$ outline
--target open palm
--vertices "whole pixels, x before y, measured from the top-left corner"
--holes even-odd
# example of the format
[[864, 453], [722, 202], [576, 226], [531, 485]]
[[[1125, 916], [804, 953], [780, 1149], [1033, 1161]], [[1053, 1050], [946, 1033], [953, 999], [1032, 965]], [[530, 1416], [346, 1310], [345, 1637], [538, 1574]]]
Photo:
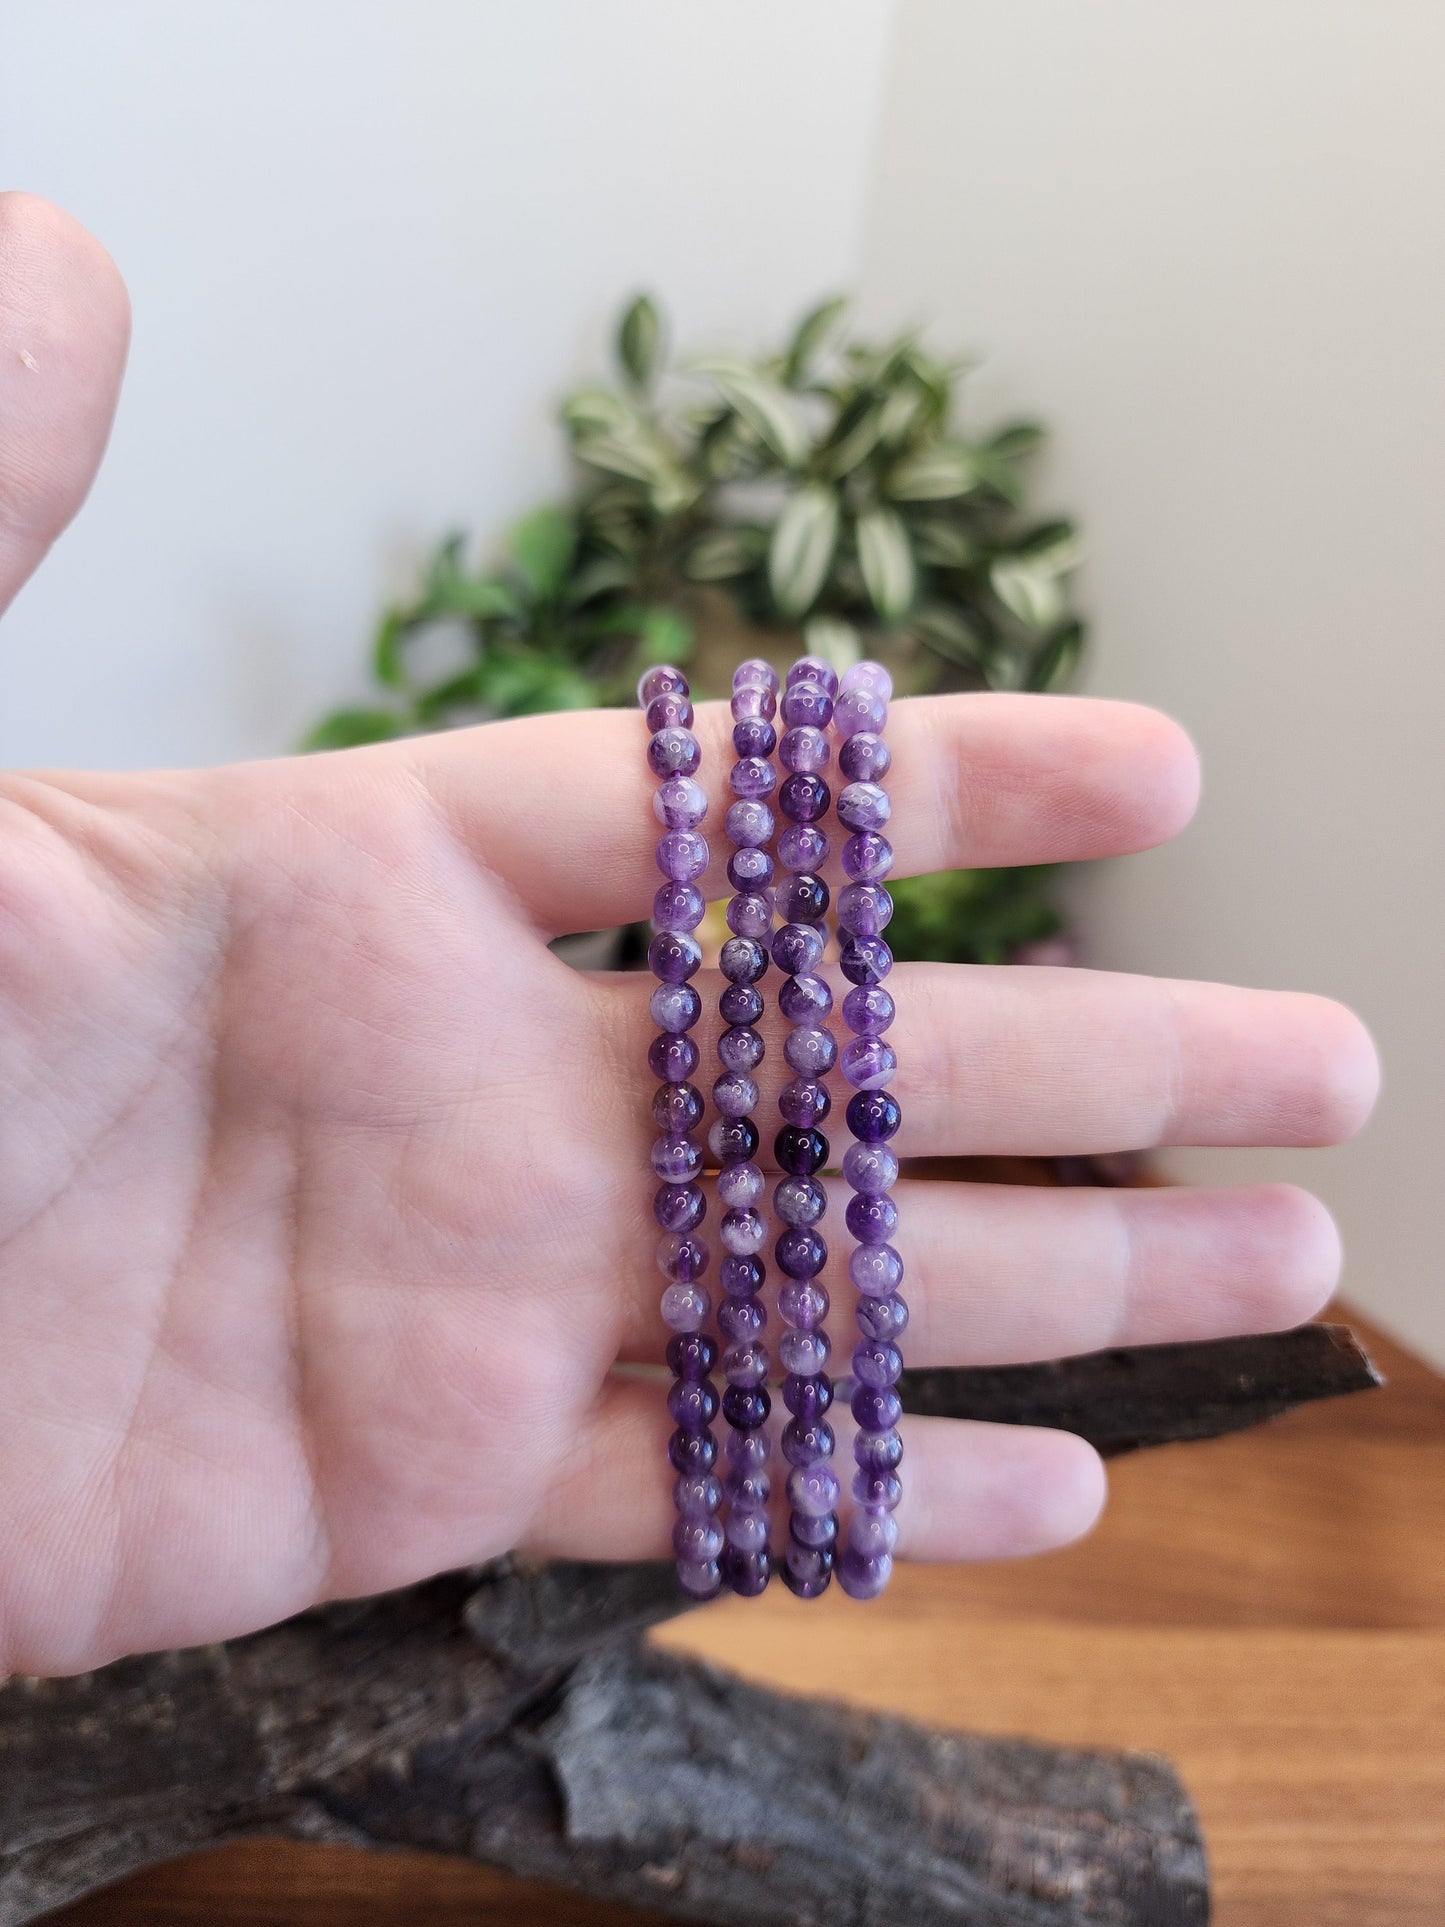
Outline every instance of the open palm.
[[[549, 937], [644, 915], [655, 883], [641, 722], [630, 715], [548, 717], [300, 761], [151, 776], [21, 775], [0, 780], [0, 1673], [80, 1669], [126, 1650], [229, 1636], [331, 1595], [375, 1590], [517, 1546], [596, 1557], [662, 1554], [671, 1520], [663, 1400], [627, 1366], [660, 1356], [650, 1196], [646, 1000], [635, 982], [572, 972], [546, 949]], [[1356, 1019], [1324, 1000], [1069, 971], [902, 966], [896, 971], [903, 1153], [1088, 1152], [1163, 1143], [1320, 1143], [1355, 1129], [1374, 1095], [1374, 1055]], [[1285, 1324], [1316, 1309], [1333, 1285], [1338, 1249], [1327, 1215], [1299, 1191], [1046, 1192], [913, 1181], [900, 1186], [915, 1363], [983, 1362]], [[1193, 753], [1176, 727], [1148, 710], [1063, 699], [964, 696], [896, 704], [890, 730], [898, 871], [1095, 857], [1146, 847], [1183, 826], [1196, 794]], [[80, 502], [103, 444], [125, 346], [124, 296], [103, 253], [52, 208], [0, 196], [0, 337], [23, 325], [49, 384], [8, 358], [0, 372], [0, 606]], [[1103, 1498], [1100, 1466], [1087, 1445], [1057, 1433], [913, 1419], [899, 1551], [914, 1557], [988, 1557], [1039, 1549], [1086, 1530]], [[698, 711], [707, 769], [726, 769], [726, 711]], [[762, 1066], [765, 1107], [778, 1084], [776, 1047]]]

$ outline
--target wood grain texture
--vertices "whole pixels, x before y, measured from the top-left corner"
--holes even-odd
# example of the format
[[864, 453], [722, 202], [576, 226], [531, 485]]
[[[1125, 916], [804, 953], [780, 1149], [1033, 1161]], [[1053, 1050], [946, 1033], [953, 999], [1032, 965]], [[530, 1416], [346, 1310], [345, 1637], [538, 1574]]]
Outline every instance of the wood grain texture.
[[[1364, 1333], [1388, 1388], [1298, 1412], [1259, 1432], [1123, 1460], [1113, 1468], [1111, 1510], [1093, 1539], [1064, 1553], [1016, 1566], [903, 1570], [866, 1620], [843, 1598], [803, 1608], [779, 1591], [749, 1605], [727, 1604], [664, 1628], [658, 1643], [715, 1659], [758, 1680], [985, 1732], [1161, 1751], [1178, 1764], [1202, 1814], [1214, 1873], [1217, 1927], [1424, 1927], [1445, 1921], [1445, 1382], [1376, 1334]], [[149, 1872], [53, 1916], [71, 1927], [163, 1927], [184, 1921], [238, 1927], [447, 1927], [462, 1923], [602, 1927], [645, 1916], [426, 1856], [373, 1857], [338, 1848], [250, 1842]], [[867, 1623], [866, 1667], [860, 1667], [859, 1627]]]

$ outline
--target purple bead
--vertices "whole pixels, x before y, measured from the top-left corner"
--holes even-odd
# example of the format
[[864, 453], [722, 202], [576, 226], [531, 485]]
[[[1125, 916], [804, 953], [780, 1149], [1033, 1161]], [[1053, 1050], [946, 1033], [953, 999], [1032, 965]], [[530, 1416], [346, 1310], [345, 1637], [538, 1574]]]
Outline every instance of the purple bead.
[[[765, 1510], [771, 1497], [771, 1479], [766, 1467], [767, 1455], [765, 1451], [764, 1464], [754, 1469], [735, 1465], [728, 1473], [725, 1482], [725, 1494], [734, 1506], [743, 1511]], [[740, 1439], [751, 1444], [757, 1442], [754, 1436], [744, 1434]], [[760, 1441], [765, 1448], [770, 1443], [765, 1433]]]
[[837, 909], [839, 928], [855, 936], [868, 937], [880, 935], [892, 919], [894, 908], [892, 897], [884, 885], [873, 883], [856, 883], [845, 886], [839, 894]]
[[728, 837], [735, 845], [757, 847], [769, 842], [774, 834], [775, 822], [773, 812], [765, 802], [754, 800], [739, 800], [730, 806], [726, 815], [725, 824]]
[[678, 1475], [692, 1477], [708, 1472], [716, 1462], [718, 1446], [715, 1436], [710, 1432], [695, 1433], [679, 1429], [672, 1434], [669, 1444], [669, 1461]]
[[718, 1511], [723, 1499], [723, 1485], [712, 1472], [680, 1473], [674, 1482], [673, 1495], [674, 1508], [681, 1514], [704, 1515]]
[[750, 1554], [730, 1547], [725, 1550], [721, 1568], [725, 1582], [734, 1594], [740, 1597], [749, 1598], [760, 1596], [765, 1590], [771, 1577], [772, 1563], [770, 1552], [765, 1550]]
[[771, 951], [773, 960], [786, 975], [801, 975], [813, 972], [822, 960], [826, 946], [824, 935], [810, 924], [785, 924], [772, 934]]
[[730, 788], [736, 797], [747, 800], [761, 800], [772, 794], [777, 784], [776, 772], [771, 762], [760, 756], [741, 757], [733, 766], [729, 778]]
[[711, 1424], [717, 1414], [719, 1403], [716, 1388], [709, 1379], [695, 1380], [675, 1379], [669, 1389], [667, 1403], [669, 1412], [680, 1430], [701, 1431]]
[[698, 1331], [676, 1333], [668, 1342], [666, 1353], [667, 1362], [674, 1375], [681, 1379], [700, 1380], [708, 1377], [716, 1364], [718, 1349], [716, 1343], [708, 1334]]
[[858, 1091], [849, 1101], [846, 1113], [848, 1128], [855, 1138], [872, 1143], [889, 1141], [897, 1132], [901, 1123], [901, 1109], [891, 1092], [886, 1090]]
[[790, 1540], [780, 1569], [783, 1580], [789, 1591], [799, 1598], [812, 1599], [821, 1596], [831, 1583], [835, 1555], [831, 1548], [816, 1551], [805, 1548]]
[[639, 706], [645, 709], [657, 697], [667, 694], [675, 694], [685, 698], [690, 694], [689, 682], [683, 672], [671, 665], [656, 665], [644, 671], [637, 686], [637, 698]]
[[831, 1110], [831, 1095], [824, 1084], [815, 1079], [798, 1077], [791, 1080], [783, 1087], [778, 1100], [780, 1114], [788, 1124], [807, 1129], [824, 1121]]
[[675, 1524], [672, 1536], [673, 1547], [680, 1560], [695, 1564], [716, 1560], [722, 1552], [724, 1541], [723, 1527], [717, 1519], [696, 1515], [683, 1515]]
[[702, 1149], [688, 1136], [671, 1136], [656, 1138], [651, 1153], [652, 1168], [659, 1180], [668, 1183], [690, 1183], [700, 1175], [703, 1167]]
[[783, 813], [792, 821], [801, 823], [814, 822], [826, 814], [831, 798], [831, 792], [826, 782], [818, 775], [807, 773], [794, 773], [784, 781], [778, 793], [779, 805]]
[[892, 845], [886, 837], [874, 832], [863, 832], [850, 837], [843, 846], [842, 865], [846, 875], [854, 881], [880, 881], [891, 872], [894, 856]]
[[787, 1486], [789, 1500], [795, 1512], [811, 1518], [819, 1518], [835, 1510], [841, 1497], [841, 1490], [837, 1476], [824, 1460], [805, 1466], [796, 1466], [789, 1476]]
[[803, 726], [826, 728], [832, 719], [834, 707], [833, 697], [819, 681], [798, 681], [785, 688], [780, 703], [781, 720], [787, 729]]
[[719, 1281], [725, 1293], [736, 1298], [753, 1296], [761, 1289], [765, 1279], [765, 1265], [755, 1256], [727, 1253], [719, 1264]]
[[687, 697], [674, 693], [661, 694], [647, 705], [645, 713], [646, 726], [654, 735], [662, 730], [675, 727], [690, 728], [694, 720], [693, 705]]
[[742, 1072], [726, 1072], [714, 1082], [712, 1093], [715, 1106], [722, 1115], [729, 1117], [745, 1116], [756, 1110], [759, 1102], [759, 1090], [756, 1081]]
[[765, 1474], [771, 1455], [771, 1442], [766, 1433], [758, 1433], [755, 1427], [745, 1431], [730, 1434], [726, 1440], [726, 1451], [730, 1467], [729, 1482], [741, 1475], [752, 1477]]
[[747, 1388], [739, 1386], [729, 1386], [723, 1396], [722, 1409], [727, 1422], [735, 1431], [748, 1431], [760, 1429], [766, 1422], [771, 1409], [769, 1394], [764, 1387]]
[[902, 1496], [902, 1483], [895, 1473], [872, 1472], [861, 1469], [854, 1476], [852, 1491], [855, 1501], [862, 1506], [892, 1510], [896, 1508]]
[[856, 1308], [857, 1327], [864, 1337], [885, 1342], [893, 1342], [904, 1332], [908, 1322], [908, 1311], [905, 1299], [896, 1294], [878, 1297], [866, 1296], [859, 1299]]
[[805, 1024], [825, 1019], [831, 1011], [833, 1000], [831, 988], [824, 978], [812, 973], [806, 973], [787, 978], [780, 988], [777, 999], [778, 1009], [791, 1025]]
[[654, 794], [653, 805], [655, 816], [669, 829], [692, 829], [697, 827], [705, 817], [708, 805], [707, 793], [693, 777], [680, 775], [671, 777], [660, 785]]
[[836, 694], [839, 684], [837, 673], [825, 657], [817, 654], [806, 654], [796, 659], [787, 672], [784, 686], [791, 687], [802, 682], [815, 682], [821, 685], [830, 696]]
[[877, 783], [855, 782], [845, 786], [838, 796], [837, 813], [839, 821], [850, 830], [861, 833], [882, 831], [891, 817], [891, 802], [886, 792]]
[[766, 1183], [763, 1173], [757, 1165], [748, 1161], [742, 1161], [725, 1166], [719, 1173], [716, 1183], [718, 1200], [724, 1209], [745, 1209], [754, 1205], [763, 1195]]
[[757, 1068], [765, 1054], [765, 1043], [761, 1034], [752, 1026], [730, 1026], [720, 1034], [716, 1047], [719, 1060], [728, 1071], [749, 1072]]
[[790, 1328], [780, 1334], [777, 1349], [778, 1360], [784, 1371], [804, 1378], [814, 1376], [825, 1370], [831, 1351], [830, 1342], [825, 1331]]
[[874, 984], [883, 980], [890, 972], [894, 962], [891, 950], [885, 941], [878, 937], [850, 937], [839, 946], [839, 967], [850, 982], [861, 985]]
[[659, 1242], [656, 1254], [657, 1265], [663, 1276], [673, 1281], [686, 1284], [695, 1282], [703, 1276], [709, 1263], [710, 1255], [707, 1243], [697, 1236], [665, 1232]]
[[723, 1365], [728, 1384], [755, 1389], [766, 1381], [770, 1362], [767, 1349], [756, 1341], [732, 1346], [724, 1354]]
[[652, 1116], [660, 1134], [667, 1136], [680, 1136], [692, 1132], [702, 1121], [705, 1107], [701, 1092], [687, 1081], [663, 1083], [658, 1086], [652, 1102]]
[[861, 985], [853, 988], [845, 996], [842, 1007], [842, 1015], [850, 1030], [861, 1036], [879, 1035], [888, 1030], [894, 1021], [895, 1007], [891, 994], [881, 985]]
[[701, 1014], [701, 997], [691, 983], [660, 982], [650, 994], [649, 1007], [652, 1018], [660, 1030], [670, 1033], [681, 1033], [694, 1028]]
[[849, 781], [876, 782], [888, 773], [892, 763], [891, 750], [880, 736], [866, 729], [850, 736], [839, 749], [839, 771]]
[[726, 872], [729, 884], [736, 891], [752, 892], [765, 890], [772, 882], [776, 871], [774, 859], [768, 851], [759, 847], [746, 846], [732, 852], [728, 860]]
[[732, 1255], [751, 1256], [760, 1251], [766, 1241], [767, 1227], [761, 1215], [753, 1209], [728, 1210], [720, 1221], [718, 1237], [725, 1250]]
[[697, 830], [674, 830], [666, 833], [658, 842], [655, 853], [656, 866], [665, 878], [678, 882], [691, 882], [703, 874], [708, 867], [710, 852], [706, 839]]
[[886, 701], [874, 692], [859, 688], [840, 693], [834, 705], [833, 725], [840, 738], [850, 739], [862, 732], [880, 734], [886, 726], [888, 707]]
[[760, 657], [753, 657], [744, 660], [738, 664], [733, 673], [732, 682], [734, 689], [749, 685], [759, 686], [775, 692], [780, 688], [780, 678], [778, 672], [770, 662]]
[[810, 1176], [826, 1164], [829, 1150], [828, 1139], [814, 1128], [786, 1125], [777, 1134], [774, 1147], [776, 1160], [783, 1171], [792, 1175]]
[[787, 1226], [804, 1227], [814, 1225], [825, 1215], [827, 1207], [827, 1193], [825, 1187], [814, 1177], [786, 1177], [779, 1182], [774, 1191], [774, 1208], [780, 1220]]
[[719, 997], [719, 1013], [727, 1026], [748, 1026], [756, 1024], [763, 1014], [764, 1002], [761, 994], [752, 983], [734, 982]]
[[789, 1527], [791, 1538], [798, 1546], [820, 1549], [830, 1549], [835, 1546], [838, 1536], [838, 1522], [836, 1513], [830, 1512], [819, 1517], [794, 1512], [790, 1518]]
[[723, 1583], [721, 1567], [717, 1560], [698, 1563], [679, 1559], [677, 1566], [677, 1574], [680, 1587], [688, 1596], [700, 1601], [712, 1599], [721, 1592]]
[[738, 893], [729, 900], [726, 910], [726, 918], [729, 928], [737, 935], [762, 941], [769, 933], [772, 925], [773, 909], [768, 897], [759, 893]]
[[689, 980], [701, 965], [702, 955], [701, 948], [696, 939], [688, 933], [680, 931], [663, 931], [657, 933], [650, 942], [648, 953], [649, 968], [654, 976], [663, 982], [679, 984]]
[[767, 1327], [767, 1308], [755, 1295], [740, 1297], [725, 1297], [718, 1307], [717, 1320], [720, 1335], [731, 1344], [748, 1344], [759, 1338]]
[[652, 920], [654, 928], [659, 931], [692, 931], [705, 914], [706, 904], [702, 894], [694, 883], [665, 882], [654, 895]]
[[822, 1417], [833, 1403], [833, 1387], [826, 1375], [801, 1376], [790, 1374], [783, 1379], [783, 1398], [788, 1410], [802, 1422], [811, 1422]]
[[778, 1289], [778, 1314], [785, 1324], [795, 1330], [811, 1331], [819, 1329], [826, 1320], [830, 1306], [830, 1296], [826, 1287], [813, 1278], [800, 1279], [786, 1278]]
[[828, 835], [813, 823], [788, 824], [778, 837], [776, 845], [778, 862], [789, 872], [821, 872], [828, 859], [830, 845]]
[[780, 1439], [781, 1454], [789, 1464], [796, 1467], [813, 1463], [830, 1458], [834, 1453], [836, 1442], [833, 1428], [824, 1420], [806, 1423], [793, 1419], [784, 1429]]
[[858, 1089], [876, 1089], [888, 1083], [897, 1071], [897, 1057], [891, 1046], [879, 1037], [857, 1037], [844, 1045], [839, 1066], [846, 1081]]
[[777, 733], [772, 722], [764, 718], [743, 718], [735, 722], [732, 737], [735, 754], [741, 758], [771, 756], [777, 744]]
[[738, 1551], [752, 1553], [763, 1551], [768, 1546], [769, 1524], [766, 1512], [756, 1508], [739, 1508], [734, 1501], [725, 1528], [727, 1543]]
[[823, 1269], [827, 1259], [827, 1245], [821, 1235], [812, 1227], [786, 1227], [778, 1236], [775, 1248], [775, 1256], [779, 1267], [787, 1277], [798, 1279], [814, 1277]]
[[904, 1276], [903, 1260], [893, 1246], [882, 1244], [874, 1246], [860, 1246], [850, 1252], [848, 1265], [850, 1281], [861, 1294], [880, 1299], [896, 1292]]
[[853, 1416], [862, 1432], [881, 1433], [895, 1428], [902, 1413], [901, 1401], [896, 1391], [891, 1388], [876, 1390], [860, 1385], [854, 1392], [851, 1404]]
[[785, 924], [818, 924], [824, 920], [831, 896], [828, 887], [821, 877], [807, 873], [786, 877], [775, 891], [775, 909]]
[[657, 731], [650, 739], [647, 752], [648, 765], [654, 775], [660, 778], [680, 775], [690, 777], [695, 775], [701, 763], [701, 749], [697, 737], [689, 728], [671, 727]]
[[903, 1442], [897, 1429], [881, 1432], [857, 1432], [854, 1437], [853, 1452], [858, 1467], [866, 1473], [875, 1475], [895, 1473], [904, 1456]]
[[850, 1544], [846, 1547], [837, 1562], [836, 1570], [840, 1587], [848, 1597], [858, 1601], [871, 1601], [880, 1596], [891, 1577], [893, 1562], [889, 1555], [867, 1553]]
[[845, 1180], [855, 1192], [875, 1196], [890, 1191], [898, 1176], [899, 1166], [897, 1156], [885, 1145], [856, 1141], [848, 1147], [843, 1156], [842, 1167]]
[[843, 672], [838, 685], [840, 693], [860, 689], [872, 690], [886, 703], [891, 699], [894, 686], [892, 676], [883, 665], [873, 659], [865, 659], [854, 663]]
[[[800, 1075], [810, 1077], [821, 1076], [831, 1069], [837, 1058], [837, 1045], [832, 1033], [825, 1027], [798, 1026], [790, 1031], [784, 1042], [784, 1055], [790, 1067]], [[687, 989], [691, 986], [679, 986], [678, 989]]]
[[823, 730], [810, 723], [786, 730], [778, 746], [779, 760], [789, 772], [819, 774], [827, 768], [831, 753], [827, 737]]
[[[653, 1202], [653, 1211], [656, 1222], [665, 1232], [684, 1233], [694, 1230], [705, 1218], [707, 1201], [704, 1191], [696, 1184], [664, 1184], [657, 1188]], [[662, 1087], [666, 1089], [686, 1088], [690, 1087]]]
[[767, 947], [757, 940], [733, 937], [723, 943], [719, 955], [719, 964], [723, 975], [733, 984], [750, 984], [764, 976], [770, 963]]
[[748, 1118], [719, 1118], [708, 1133], [708, 1148], [721, 1165], [753, 1159], [759, 1147], [759, 1135], [756, 1125]]
[[853, 1376], [863, 1386], [872, 1390], [887, 1390], [896, 1385], [903, 1369], [902, 1356], [897, 1347], [890, 1343], [864, 1340], [855, 1347], [852, 1357]]
[[693, 1283], [671, 1283], [663, 1293], [660, 1307], [663, 1320], [673, 1331], [686, 1332], [699, 1330], [705, 1323], [711, 1308], [710, 1294], [700, 1285]]
[[882, 1509], [859, 1508], [855, 1511], [850, 1519], [848, 1537], [849, 1546], [866, 1555], [875, 1556], [891, 1554], [896, 1544], [898, 1529], [892, 1514]]
[[776, 697], [773, 692], [756, 685], [745, 685], [734, 689], [730, 703], [731, 713], [735, 722], [770, 720], [776, 714]]
[[700, 1058], [698, 1046], [690, 1036], [663, 1033], [654, 1039], [649, 1048], [648, 1064], [654, 1076], [668, 1083], [683, 1083], [696, 1071]]

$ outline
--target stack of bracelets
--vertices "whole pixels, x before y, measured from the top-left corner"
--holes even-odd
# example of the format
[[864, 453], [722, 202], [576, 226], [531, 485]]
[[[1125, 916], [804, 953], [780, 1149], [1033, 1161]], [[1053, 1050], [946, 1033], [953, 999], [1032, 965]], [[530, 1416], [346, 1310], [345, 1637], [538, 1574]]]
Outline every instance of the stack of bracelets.
[[[891, 1574], [902, 1445], [899, 1435], [903, 1264], [894, 1246], [897, 1100], [887, 1088], [897, 1060], [885, 1037], [895, 1010], [884, 982], [893, 960], [882, 934], [891, 916], [889, 801], [879, 783], [892, 761], [883, 737], [892, 682], [880, 664], [861, 662], [839, 677], [823, 659], [806, 655], [780, 680], [768, 662], [748, 660], [734, 674], [727, 922], [732, 935], [721, 945], [720, 1072], [711, 1089], [717, 1116], [706, 1138], [722, 1214], [719, 1229], [726, 1477], [716, 1476], [717, 1342], [709, 1333], [708, 1246], [697, 1233], [706, 1211], [697, 1046], [690, 1034], [702, 1011], [692, 979], [703, 961], [694, 932], [706, 909], [699, 885], [710, 856], [699, 827], [707, 809], [687, 679], [671, 666], [648, 670], [638, 687], [651, 735], [647, 760], [660, 781], [654, 807], [665, 830], [656, 850], [663, 881], [654, 898], [651, 1011], [659, 1029], [648, 1059], [660, 1082], [652, 1107], [659, 1134], [652, 1151], [668, 1345], [678, 1580], [693, 1598], [762, 1592], [776, 1563], [788, 1588], [805, 1599], [821, 1595], [835, 1574], [850, 1597], [876, 1598]], [[818, 1227], [827, 1210], [827, 1076], [836, 1063], [852, 1089], [843, 1173], [852, 1193], [846, 1211], [859, 1337], [851, 1358], [855, 1501], [840, 1554], [828, 1333], [827, 1245]], [[764, 1055], [762, 982], [772, 958], [783, 975], [777, 1008], [790, 1027], [775, 1143], [779, 1341], [789, 1528], [780, 1561], [772, 1547], [765, 1243], [756, 1070]], [[828, 836], [830, 724], [839, 740], [838, 822], [851, 833], [840, 855], [847, 882], [838, 895], [839, 967], [851, 986], [841, 1008], [850, 1036], [841, 1053], [827, 1023], [834, 997], [825, 976]], [[786, 772], [779, 787], [773, 751]]]

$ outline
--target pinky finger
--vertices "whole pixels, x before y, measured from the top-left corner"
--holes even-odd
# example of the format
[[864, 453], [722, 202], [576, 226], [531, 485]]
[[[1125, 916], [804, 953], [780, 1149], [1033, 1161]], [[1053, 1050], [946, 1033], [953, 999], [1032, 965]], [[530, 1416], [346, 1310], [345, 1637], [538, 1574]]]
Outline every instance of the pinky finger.
[[[1089, 1443], [1064, 1431], [922, 1417], [904, 1419], [903, 1497], [898, 1510], [899, 1556], [922, 1561], [986, 1561], [1027, 1556], [1064, 1546], [1091, 1530], [1103, 1507], [1106, 1485], [1102, 1462]], [[589, 1560], [668, 1558], [674, 1517], [667, 1449], [670, 1426], [657, 1382], [620, 1375], [610, 1379], [569, 1458], [551, 1487], [522, 1549], [534, 1555]], [[839, 1472], [852, 1469], [851, 1450], [839, 1437]]]

